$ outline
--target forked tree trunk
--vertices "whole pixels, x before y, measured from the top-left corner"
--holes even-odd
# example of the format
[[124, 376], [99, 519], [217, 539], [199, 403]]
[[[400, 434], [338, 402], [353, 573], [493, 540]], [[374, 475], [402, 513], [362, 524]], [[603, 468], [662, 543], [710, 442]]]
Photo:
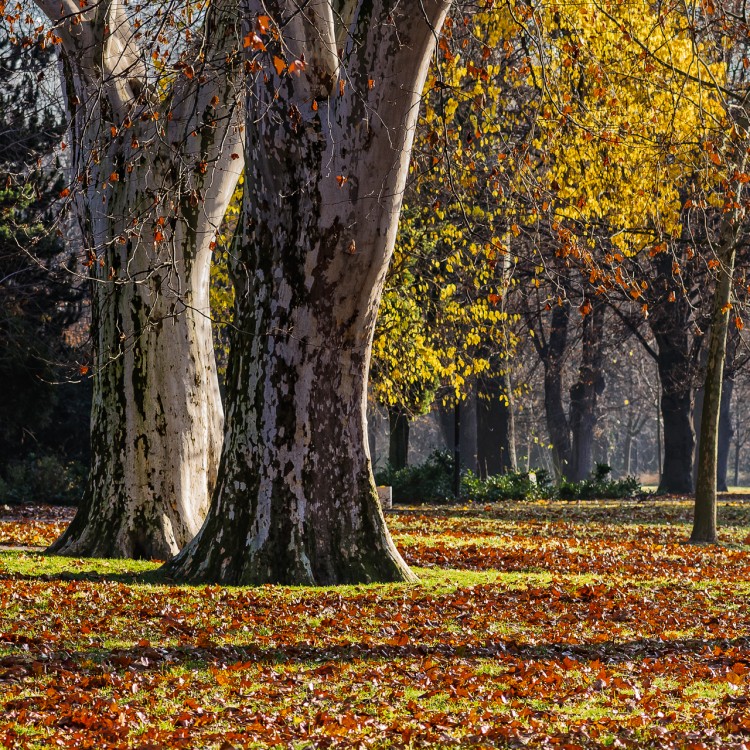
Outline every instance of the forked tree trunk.
[[[85, 495], [73, 523], [48, 551], [65, 555], [150, 558], [170, 558], [196, 534], [204, 520], [217, 474], [223, 418], [213, 351], [208, 292], [211, 245], [242, 169], [242, 142], [233, 118], [235, 92], [230, 52], [239, 46], [231, 0], [216, 0], [208, 13], [201, 47], [205, 54], [190, 76], [179, 77], [166, 101], [150, 95], [125, 10], [115, 1], [85, 13], [76, 9], [78, 23], [62, 22], [64, 81], [70, 118], [74, 194], [92, 278], [93, 398], [91, 433], [92, 463]], [[59, 10], [56, 3], [50, 3], [50, 16]]]
[[[413, 579], [390, 537], [377, 498], [366, 437], [366, 388], [375, 318], [394, 242], [422, 86], [448, 3], [430, 1], [346, 3], [335, 12], [326, 0], [313, 0], [304, 14], [292, 3], [247, 1], [248, 20], [252, 25], [257, 15], [270, 15], [274, 24], [286, 19], [278, 42], [270, 38], [248, 100], [248, 175], [244, 201], [245, 234], [237, 249], [237, 326], [228, 375], [227, 430], [217, 486], [209, 515], [200, 533], [166, 569], [172, 575], [186, 580], [237, 583], [328, 584]], [[284, 55], [306, 63], [299, 78], [272, 58]], [[336, 48], [344, 50], [340, 65]]]

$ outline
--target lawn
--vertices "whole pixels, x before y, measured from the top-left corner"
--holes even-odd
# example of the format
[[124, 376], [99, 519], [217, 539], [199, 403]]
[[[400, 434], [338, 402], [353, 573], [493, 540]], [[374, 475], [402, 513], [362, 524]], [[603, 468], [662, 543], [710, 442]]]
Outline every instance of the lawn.
[[611, 501], [580, 503], [507, 503], [489, 506], [398, 508], [388, 518], [399, 548], [422, 579], [418, 584], [328, 588], [262, 588], [180, 587], [158, 577], [158, 563], [50, 558], [32, 548], [52, 540], [65, 525], [66, 515], [50, 510], [0, 521], [0, 713], [0, 748], [107, 748], [398, 747], [750, 747], [750, 502], [721, 503], [722, 546], [688, 546], [690, 505], [677, 501]]

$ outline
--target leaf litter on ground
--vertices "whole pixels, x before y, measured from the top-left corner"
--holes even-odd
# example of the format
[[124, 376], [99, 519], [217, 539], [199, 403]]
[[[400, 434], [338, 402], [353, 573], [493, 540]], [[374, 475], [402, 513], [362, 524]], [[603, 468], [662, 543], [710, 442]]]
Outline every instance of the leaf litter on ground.
[[[750, 503], [732, 500], [720, 506], [724, 546], [685, 546], [691, 507], [685, 500], [657, 500], [645, 503], [624, 501], [508, 503], [486, 506], [411, 507], [394, 510], [388, 520], [399, 548], [421, 577], [420, 584], [325, 588], [178, 586], [159, 578], [157, 562], [55, 558], [24, 550], [0, 553], [0, 748], [109, 748], [384, 747], [567, 747], [750, 748]], [[54, 540], [70, 517], [70, 511], [28, 509], [0, 518], [3, 545], [44, 545]]]

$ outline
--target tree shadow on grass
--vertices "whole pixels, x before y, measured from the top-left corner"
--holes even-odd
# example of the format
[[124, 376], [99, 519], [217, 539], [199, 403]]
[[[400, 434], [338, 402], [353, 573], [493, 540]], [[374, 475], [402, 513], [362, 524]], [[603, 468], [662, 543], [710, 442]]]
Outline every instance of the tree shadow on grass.
[[[201, 645], [184, 645], [165, 647], [142, 645], [121, 649], [90, 649], [75, 651], [54, 652], [43, 659], [46, 673], [62, 670], [68, 673], [74, 670], [86, 675], [115, 671], [149, 672], [177, 668], [200, 670], [211, 668], [243, 669], [256, 665], [286, 666], [319, 668], [323, 664], [394, 662], [430, 658], [467, 660], [494, 659], [499, 664], [507, 662], [509, 667], [521, 662], [573, 660], [583, 666], [593, 662], [599, 667], [679, 656], [703, 656], [712, 666], [731, 665], [737, 660], [736, 650], [747, 651], [750, 647], [750, 636], [730, 639], [679, 639], [671, 641], [649, 638], [623, 642], [518, 644], [511, 641], [499, 640], [453, 646], [440, 643], [427, 645], [418, 642], [396, 645], [387, 642], [334, 644], [325, 647], [291, 644], [267, 648], [258, 646], [223, 646], [207, 642]], [[38, 659], [33, 652], [34, 640], [20, 637], [18, 645], [24, 648], [23, 655], [0, 657], [0, 685], [3, 681], [2, 667], [12, 664], [15, 679], [38, 673]]]

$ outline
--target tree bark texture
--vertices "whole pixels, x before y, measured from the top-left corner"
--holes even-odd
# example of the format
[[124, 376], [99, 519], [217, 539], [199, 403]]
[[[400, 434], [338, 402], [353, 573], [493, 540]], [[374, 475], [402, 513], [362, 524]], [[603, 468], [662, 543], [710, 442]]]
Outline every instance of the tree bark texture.
[[515, 434], [510, 374], [507, 370], [498, 375], [490, 377], [479, 376], [477, 383], [477, 460], [479, 473], [483, 478], [516, 470]]
[[570, 466], [568, 476], [571, 481], [578, 482], [587, 478], [593, 467], [594, 432], [597, 420], [596, 408], [597, 398], [604, 390], [604, 379], [602, 369], [603, 357], [605, 306], [603, 302], [590, 301], [591, 312], [583, 317], [582, 326], [581, 358], [577, 382], [570, 388], [570, 426], [572, 438]]
[[[114, 0], [82, 13], [76, 6], [58, 28], [63, 39], [62, 67], [69, 118], [72, 156], [72, 197], [85, 242], [92, 285], [93, 401], [91, 424], [92, 464], [84, 497], [74, 521], [49, 551], [68, 555], [169, 559], [197, 533], [206, 514], [217, 473], [223, 418], [213, 351], [208, 292], [212, 244], [242, 169], [242, 120], [235, 120], [236, 82], [229, 56], [240, 46], [232, 0], [216, 0], [208, 11], [193, 74], [178, 77], [165, 99], [151, 91], [124, 7]], [[66, 4], [39, 3], [53, 18]]]
[[[448, 2], [393, 3], [385, 0], [332, 7], [327, 1], [312, 1], [303, 13], [294, 3], [247, 1], [247, 22], [267, 14], [281, 31], [279, 40], [269, 39], [248, 98], [247, 158], [248, 168], [244, 207], [244, 234], [236, 249], [236, 327], [228, 375], [227, 428], [217, 487], [207, 520], [198, 536], [167, 568], [171, 575], [187, 580], [245, 584], [330, 584], [413, 579], [391, 539], [377, 499], [366, 436], [366, 388], [375, 318], [394, 243], [419, 102], [429, 62]], [[272, 61], [283, 54], [306, 62], [305, 70], [298, 77]]]

